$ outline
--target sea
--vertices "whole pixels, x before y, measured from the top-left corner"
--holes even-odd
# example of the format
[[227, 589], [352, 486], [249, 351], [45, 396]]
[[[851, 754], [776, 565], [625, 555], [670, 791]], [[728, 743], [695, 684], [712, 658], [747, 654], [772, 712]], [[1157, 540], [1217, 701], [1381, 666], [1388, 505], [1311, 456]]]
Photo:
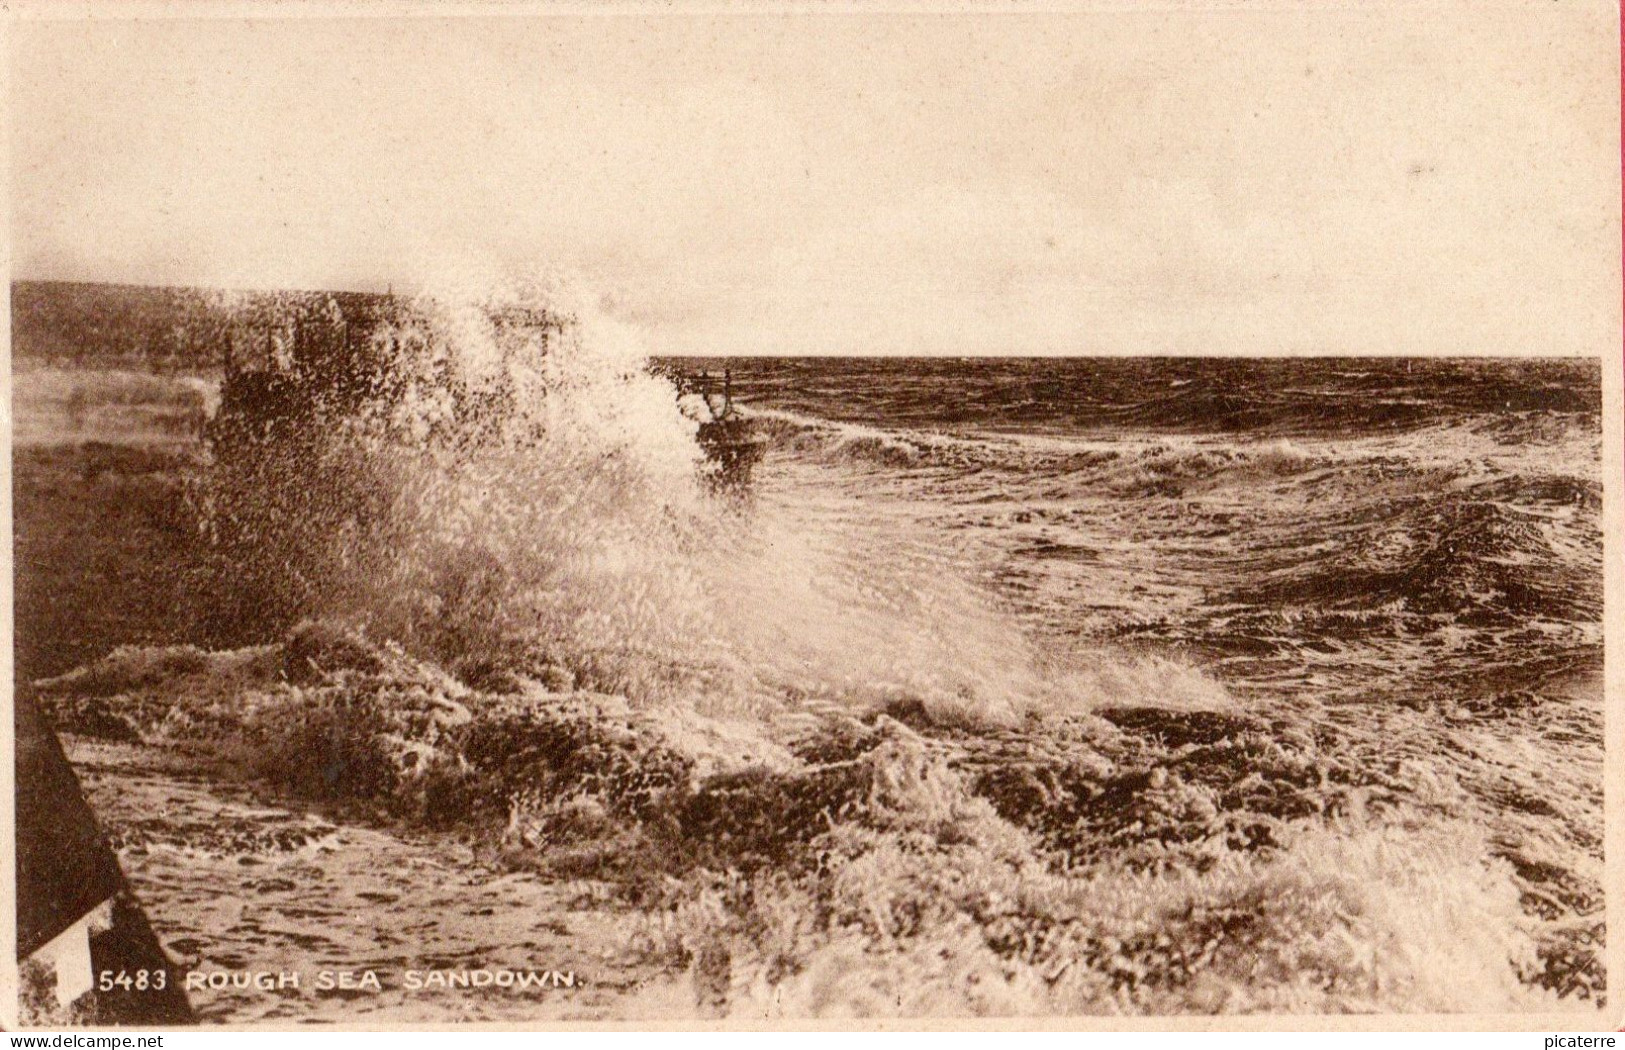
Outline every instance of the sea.
[[[948, 571], [963, 573], [1030, 637], [1060, 650], [1162, 659], [1215, 683], [1228, 704], [1269, 717], [1286, 732], [1305, 731], [1356, 764], [1436, 786], [1451, 818], [1485, 829], [1487, 851], [1511, 863], [1521, 880], [1526, 910], [1585, 931], [1564, 950], [1584, 952], [1601, 946], [1603, 574], [1600, 364], [1570, 359], [1230, 358], [908, 359], [875, 357], [681, 361], [729, 384], [733, 402], [771, 437], [755, 478], [756, 500], [779, 509], [821, 507], [856, 533], [906, 535]], [[1120, 680], [1098, 704], [1166, 703], [1167, 677]]]
[[[1502, 358], [1089, 358], [648, 358], [639, 331], [580, 308], [580, 326], [550, 336], [491, 326], [480, 310], [427, 302], [420, 318], [380, 332], [388, 379], [336, 421], [246, 460], [204, 449], [187, 497], [205, 516], [231, 638], [198, 637], [212, 647], [278, 640], [301, 618], [330, 619], [476, 687], [487, 704], [561, 705], [620, 744], [589, 759], [581, 784], [612, 785], [679, 755], [690, 780], [669, 789], [691, 816], [690, 788], [740, 819], [677, 830], [730, 845], [690, 872], [694, 916], [711, 915], [713, 889], [744, 910], [699, 931], [759, 956], [774, 1003], [791, 974], [832, 1013], [893, 1010], [892, 989], [926, 988], [920, 1013], [957, 1010], [968, 981], [1015, 994], [985, 1012], [1516, 1010], [1599, 1003], [1605, 990], [1602, 375], [1598, 360]], [[153, 377], [102, 371], [103, 402], [147, 402], [194, 423], [220, 404], [201, 374], [174, 391]], [[748, 420], [749, 480], [719, 476], [703, 427], [720, 410]], [[751, 820], [771, 826], [776, 870], [737, 891]], [[48, 369], [29, 381], [70, 420], [91, 379]], [[523, 287], [491, 294], [552, 309], [549, 290]], [[194, 441], [192, 424], [158, 429], [166, 442]]]
[[727, 372], [738, 406], [773, 425], [776, 439], [759, 484], [786, 499], [797, 488], [838, 490], [882, 516], [905, 512], [932, 541], [974, 553], [1001, 599], [1035, 630], [1181, 652], [1247, 695], [1313, 695], [1346, 703], [1473, 705], [1512, 692], [1590, 681], [1601, 673], [1602, 587], [1600, 371], [1596, 361], [1474, 359], [1030, 359], [756, 358], [684, 363], [687, 368]]

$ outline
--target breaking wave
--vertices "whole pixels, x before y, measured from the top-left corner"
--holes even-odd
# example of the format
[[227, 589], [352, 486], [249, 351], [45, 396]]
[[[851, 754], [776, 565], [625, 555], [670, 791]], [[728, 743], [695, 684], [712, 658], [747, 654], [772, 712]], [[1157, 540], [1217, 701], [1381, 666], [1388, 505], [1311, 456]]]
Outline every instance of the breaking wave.
[[[868, 707], [909, 699], [969, 717], [1007, 720], [1028, 711], [1083, 710], [1127, 698], [1108, 691], [1119, 679], [1173, 707], [1223, 703], [1223, 690], [1187, 666], [1101, 651], [1068, 655], [1042, 650], [960, 561], [904, 527], [866, 515], [858, 505], [718, 498], [701, 483], [704, 458], [670, 381], [651, 371], [629, 330], [568, 299], [559, 288], [532, 281], [469, 294], [438, 288], [411, 311], [414, 317], [374, 336], [388, 342], [389, 379], [357, 411], [318, 427], [322, 441], [241, 484], [217, 487], [215, 507], [265, 501], [253, 545], [237, 545], [229, 569], [259, 577], [285, 573], [289, 550], [306, 551], [293, 615], [333, 616], [457, 666], [564, 672], [581, 684], [648, 704], [675, 702], [713, 712], [782, 710], [814, 701]], [[546, 346], [495, 326], [489, 318], [520, 308], [574, 319]]]
[[[1410, 396], [1431, 381], [1477, 413], [1519, 383], [1492, 368], [1456, 363], [1399, 398], [1327, 412], [1337, 390], [1275, 396], [1258, 378], [1234, 395], [1147, 361], [1087, 372], [1070, 402], [1064, 367], [1042, 382], [967, 364], [786, 363], [795, 378], [833, 368], [830, 383], [746, 401], [769, 452], [748, 496], [720, 494], [673, 383], [648, 365], [633, 333], [552, 281], [444, 282], [374, 338], [384, 369], [357, 405], [313, 405], [304, 425], [251, 456], [220, 446], [197, 500], [218, 540], [217, 584], [246, 598], [225, 620], [254, 626], [256, 648], [128, 650], [45, 686], [59, 718], [88, 731], [207, 743], [296, 791], [373, 799], [408, 820], [481, 829], [523, 864], [614, 879], [636, 909], [625, 931], [633, 950], [690, 977], [698, 1012], [811, 1014], [1533, 1009], [1601, 997], [1600, 697], [1586, 675], [1600, 657], [1598, 495], [1587, 392], [1536, 386], [1510, 428], [1473, 414], [1441, 420]], [[493, 322], [513, 310], [571, 319], [550, 337]], [[1377, 366], [1325, 380], [1382, 390]], [[1217, 410], [1217, 432], [1191, 432]]]

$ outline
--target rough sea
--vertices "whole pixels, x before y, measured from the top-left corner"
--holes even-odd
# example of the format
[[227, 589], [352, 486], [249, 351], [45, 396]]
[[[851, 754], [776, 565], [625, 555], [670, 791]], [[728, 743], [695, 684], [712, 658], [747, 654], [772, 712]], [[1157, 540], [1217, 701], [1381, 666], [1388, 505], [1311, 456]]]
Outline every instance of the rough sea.
[[975, 552], [1002, 597], [1041, 631], [1182, 651], [1242, 692], [1359, 704], [1474, 705], [1520, 690], [1572, 686], [1601, 674], [1600, 373], [1594, 361], [1141, 359], [913, 360], [804, 358], [727, 361], [739, 405], [789, 428], [762, 476], [765, 487], [825, 485], [858, 495], [879, 514], [906, 513], [937, 542]]
[[[1371, 772], [1438, 786], [1450, 819], [1484, 828], [1490, 852], [1512, 863], [1529, 909], [1580, 934], [1568, 945], [1601, 943], [1603, 580], [1600, 371], [1596, 361], [1482, 359], [806, 359], [685, 361], [686, 367], [730, 374], [734, 399], [774, 436], [757, 476], [759, 501], [842, 518], [857, 532], [890, 531], [973, 578], [1043, 646], [1167, 657], [1216, 682], [1235, 706], [1271, 718], [1283, 733], [1304, 732]], [[1159, 702], [1118, 692], [1111, 702]]]
[[[1602, 410], [1598, 361], [1486, 359], [648, 359], [638, 331], [591, 313], [555, 339], [492, 324], [492, 302], [556, 309], [550, 286], [518, 286], [468, 300], [443, 297], [374, 339], [388, 379], [337, 419], [245, 459], [217, 441], [189, 490], [209, 536], [199, 639], [216, 648], [120, 649], [72, 682], [134, 681], [119, 707], [222, 754], [307, 755], [310, 725], [359, 754], [403, 816], [495, 834], [533, 863], [582, 856], [623, 880], [644, 911], [629, 935], [744, 1017], [1516, 1011], [1596, 1007], [1604, 998]], [[312, 624], [389, 658], [390, 674], [245, 684], [234, 668], [302, 638]], [[744, 486], [720, 480], [703, 425], [718, 405], [674, 387], [672, 371], [723, 377], [762, 454]], [[446, 734], [416, 714], [426, 690], [459, 696], [469, 722]], [[110, 372], [96, 380], [122, 397], [147, 387]]]

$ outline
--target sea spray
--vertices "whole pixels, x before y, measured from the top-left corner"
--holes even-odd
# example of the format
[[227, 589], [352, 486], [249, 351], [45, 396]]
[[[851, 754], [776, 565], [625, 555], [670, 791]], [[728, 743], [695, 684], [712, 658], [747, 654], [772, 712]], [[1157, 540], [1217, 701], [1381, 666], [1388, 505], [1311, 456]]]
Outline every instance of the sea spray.
[[565, 879], [586, 876], [618, 888], [617, 920], [633, 955], [689, 975], [693, 999], [679, 1013], [801, 1016], [1543, 1009], [1555, 1000], [1527, 983], [1538, 971], [1536, 924], [1523, 914], [1505, 863], [1485, 861], [1481, 836], [1447, 817], [1452, 785], [1419, 792], [1336, 758], [1303, 734], [1279, 734], [1255, 717], [1143, 710], [1008, 729], [961, 727], [916, 709], [824, 720], [777, 763], [697, 750], [666, 714], [597, 694], [472, 691], [431, 666], [325, 626], [305, 625], [281, 644], [248, 651], [125, 650], [41, 688], [58, 724], [93, 734], [117, 711], [135, 737], [163, 745], [184, 742], [303, 795], [378, 803], [398, 817], [475, 836], [513, 862]]
[[[246, 473], [219, 468], [212, 507], [223, 518], [252, 510], [251, 542], [232, 544], [226, 572], [278, 590], [283, 617], [335, 616], [454, 667], [565, 672], [578, 683], [648, 704], [669, 702], [713, 713], [782, 711], [812, 701], [866, 709], [906, 699], [966, 717], [1008, 720], [1025, 711], [1083, 709], [1107, 699], [1190, 704], [1193, 673], [1179, 670], [1147, 683], [1146, 664], [1097, 653], [1082, 673], [1052, 676], [1026, 634], [955, 558], [851, 503], [716, 499], [700, 481], [705, 460], [669, 380], [650, 372], [634, 333], [548, 281], [511, 281], [492, 285], [439, 287], [371, 333], [371, 356], [382, 364], [360, 404], [315, 413]], [[1134, 696], [1080, 693], [1079, 687], [1139, 676]], [[514, 314], [562, 319], [557, 332], [501, 323]], [[1221, 699], [1212, 682], [1198, 682], [1201, 703]]]
[[[316, 622], [244, 651], [126, 650], [42, 690], [63, 731], [138, 738], [325, 799], [361, 799], [413, 824], [443, 827], [553, 876], [611, 878], [653, 950], [690, 975], [702, 1010], [801, 1014], [1336, 1009], [1513, 1009], [1602, 996], [1601, 745], [1600, 580], [1595, 420], [1492, 416], [1401, 433], [1264, 435], [955, 433], [951, 444], [900, 429], [777, 445], [750, 501], [715, 503], [694, 482], [692, 440], [672, 471], [610, 469], [614, 429], [559, 448], [546, 504], [513, 494], [541, 444], [499, 354], [458, 362], [436, 330], [466, 330], [490, 347], [523, 333], [491, 323], [484, 291], [463, 297], [462, 320], [413, 322], [409, 358], [379, 377], [387, 385], [419, 374], [423, 409], [397, 417], [327, 410], [278, 483], [242, 493], [298, 503], [230, 572], [297, 569], [318, 597], [371, 637]], [[589, 628], [536, 616], [518, 579], [577, 580]], [[1049, 580], [1053, 629], [1086, 637], [1059, 658], [1005, 612]], [[576, 500], [624, 511], [619, 524], [589, 514], [536, 531], [539, 511]], [[1007, 544], [994, 599], [977, 573], [974, 534]], [[612, 588], [635, 578], [644, 554], [656, 579], [647, 618]], [[147, 884], [161, 914], [186, 915], [192, 888]], [[911, 363], [864, 396], [910, 394], [927, 367]], [[1304, 363], [1256, 364], [1274, 398], [1301, 399], [1278, 379]], [[1397, 594], [1384, 579], [1431, 566], [1427, 587]], [[1236, 689], [1236, 699], [1179, 655], [1180, 646]], [[998, 368], [962, 362], [968, 389]], [[1111, 374], [1102, 362], [1072, 362], [1061, 373]], [[641, 618], [679, 629], [636, 636]], [[1047, 367], [1024, 362], [1012, 389]], [[948, 449], [898, 458], [888, 447]]]
[[[829, 436], [781, 414], [775, 421], [790, 461], [774, 456], [753, 499], [715, 500], [699, 480], [704, 461], [670, 384], [647, 371], [631, 333], [534, 285], [434, 295], [391, 332], [379, 394], [331, 425], [258, 496], [292, 489], [303, 513], [272, 519], [324, 553], [301, 611], [337, 617], [508, 695], [450, 734], [383, 751], [416, 692], [329, 685], [315, 707], [286, 721], [312, 727], [294, 753], [349, 740], [362, 789], [452, 815], [508, 807], [504, 839], [573, 869], [681, 877], [665, 899], [683, 931], [676, 957], [728, 1010], [799, 988], [795, 973], [862, 973], [872, 983], [955, 951], [963, 965], [917, 976], [927, 1004], [946, 1003], [963, 979], [992, 989], [981, 1010], [1450, 1008], [1539, 1001], [1523, 983], [1586, 988], [1587, 950], [1524, 916], [1506, 862], [1487, 861], [1458, 820], [1474, 803], [1411, 765], [1368, 761], [1357, 730], [1334, 731], [1317, 695], [1249, 717], [1215, 680], [1175, 658], [1038, 638], [976, 579], [974, 556], [924, 529], [910, 501], [867, 498], [897, 470], [980, 471], [1011, 450], [1058, 465], [1014, 479], [1047, 514], [1062, 480], [1087, 483], [1094, 501], [1160, 499], [1227, 486], [1290, 485], [1300, 473], [1351, 468], [1420, 484], [1380, 457], [1368, 467], [1307, 439], [1237, 448], [1180, 435], [1156, 435], [1132, 448], [890, 433], [843, 423]], [[1464, 889], [1433, 934], [1445, 958], [1484, 949], [1482, 980], [1452, 990], [1426, 982], [1435, 960], [1408, 932], [1419, 921], [1380, 895], [1360, 900], [1339, 870], [1350, 865], [1376, 879], [1428, 879], [1436, 867]], [[571, 326], [543, 345], [490, 319], [516, 307], [572, 317]], [[877, 1009], [858, 988], [814, 992], [805, 1009], [836, 1013]], [[1275, 970], [1257, 991], [1240, 991], [1255, 961]], [[1094, 915], [1108, 904], [1133, 906], [1127, 926]], [[854, 943], [882, 969], [839, 963]], [[1484, 945], [1459, 934], [1484, 916]], [[709, 905], [717, 878], [736, 888]]]

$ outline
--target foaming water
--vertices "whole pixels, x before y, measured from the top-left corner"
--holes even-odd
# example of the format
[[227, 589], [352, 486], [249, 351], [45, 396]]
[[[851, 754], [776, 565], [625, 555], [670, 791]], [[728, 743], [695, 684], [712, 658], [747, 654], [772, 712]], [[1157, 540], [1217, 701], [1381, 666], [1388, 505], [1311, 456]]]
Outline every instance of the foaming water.
[[[1089, 652], [1158, 654], [1200, 669], [1235, 709], [1268, 718], [1283, 737], [1308, 732], [1327, 753], [1388, 782], [1372, 799], [1424, 808], [1452, 826], [1488, 828], [1487, 854], [1510, 863], [1524, 910], [1552, 923], [1543, 959], [1582, 957], [1601, 938], [1602, 592], [1600, 379], [1594, 361], [1341, 362], [732, 362], [736, 385], [782, 433], [773, 467], [802, 491], [837, 488], [877, 517], [897, 518], [981, 571], [1032, 637]], [[1094, 695], [1156, 705], [1163, 681], [1098, 689]]]
[[[721, 960], [774, 1002], [808, 993], [811, 1013], [890, 1009], [869, 993], [904, 974], [936, 1005], [973, 983], [990, 989], [984, 1010], [1517, 1009], [1601, 995], [1600, 430], [1592, 369], [1577, 363], [1029, 362], [732, 362], [735, 393], [769, 447], [747, 497], [714, 493], [691, 419], [630, 335], [552, 283], [449, 282], [379, 343], [388, 372], [361, 410], [333, 418], [280, 476], [239, 490], [297, 494], [273, 519], [320, 549], [301, 610], [339, 616], [442, 666], [481, 695], [469, 730], [424, 745], [498, 793], [516, 821], [556, 830], [577, 795], [675, 763], [665, 799], [620, 809], [640, 865], [674, 864], [688, 882], [673, 913], [676, 958]], [[555, 720], [591, 743], [636, 726], [642, 750], [582, 758], [593, 784], [535, 786], [531, 764], [559, 739]], [[547, 342], [490, 320], [515, 308], [570, 318]], [[974, 979], [932, 969], [962, 957]], [[298, 542], [256, 554], [271, 567]]]
[[[1006, 722], [1028, 712], [1064, 713], [1149, 696], [1172, 707], [1223, 704], [1223, 689], [1177, 660], [1040, 646], [987, 583], [974, 557], [833, 484], [798, 485], [793, 471], [781, 472], [747, 500], [715, 495], [701, 482], [706, 464], [670, 381], [652, 372], [630, 330], [598, 314], [556, 282], [449, 282], [437, 286], [396, 324], [375, 334], [390, 372], [377, 395], [334, 425], [313, 476], [305, 459], [294, 465], [296, 486], [373, 494], [376, 509], [366, 526], [307, 537], [333, 549], [314, 579], [314, 606], [452, 665], [565, 670], [582, 686], [625, 695], [640, 705], [676, 705], [712, 714], [763, 715], [827, 703], [856, 710], [914, 701], [943, 716]], [[522, 309], [569, 319], [550, 337], [491, 320]]]

